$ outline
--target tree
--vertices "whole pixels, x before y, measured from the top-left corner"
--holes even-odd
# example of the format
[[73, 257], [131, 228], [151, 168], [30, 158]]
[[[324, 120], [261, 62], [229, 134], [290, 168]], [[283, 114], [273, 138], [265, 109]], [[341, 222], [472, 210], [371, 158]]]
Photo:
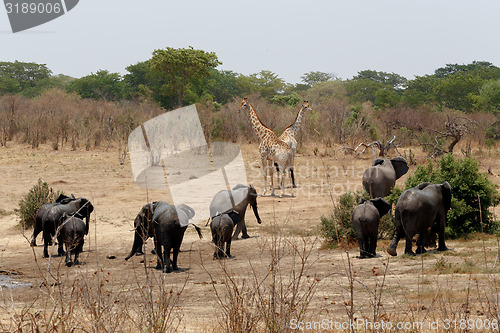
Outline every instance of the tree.
[[333, 80], [335, 77], [335, 75], [331, 73], [328, 73], [316, 71], [313, 71], [306, 73], [302, 76], [301, 77], [302, 82], [304, 82], [306, 86], [312, 87], [315, 83], [319, 83]]
[[358, 71], [358, 75], [353, 78], [353, 80], [361, 80], [365, 79], [380, 83], [386, 85], [392, 86], [396, 90], [401, 90], [406, 82], [407, 82], [406, 78], [394, 73], [389, 73], [371, 70]]
[[240, 77], [244, 86], [245, 92], [249, 94], [257, 92], [263, 97], [270, 101], [274, 96], [283, 92], [288, 87], [284, 80], [278, 77], [278, 75], [268, 70], [263, 70], [258, 73], [255, 73], [248, 76], [242, 76]]
[[480, 109], [485, 111], [492, 112], [496, 115], [500, 115], [500, 79], [495, 80], [491, 80], [484, 83], [480, 89], [479, 94], [476, 98], [475, 103], [476, 108]]
[[193, 88], [200, 97], [209, 96], [216, 102], [220, 104], [225, 104], [230, 101], [232, 97], [241, 96], [244, 92], [244, 86], [240, 74], [227, 70], [220, 71], [216, 69], [209, 69], [209, 75], [202, 80]]
[[0, 95], [7, 93], [21, 93], [26, 96], [32, 96], [39, 92], [38, 86], [48, 79], [49, 79], [52, 73], [45, 64], [37, 64], [33, 62], [29, 63], [16, 61], [14, 62], [0, 62]]
[[163, 49], [158, 49], [153, 52], [153, 56], [149, 61], [152, 71], [159, 75], [167, 81], [163, 86], [163, 90], [164, 94], [175, 94], [177, 97], [177, 104], [179, 107], [183, 105], [184, 94], [195, 81], [203, 78], [209, 75], [209, 68], [215, 68], [222, 63], [218, 59], [215, 53], [211, 52], [206, 52], [202, 50], [196, 50], [192, 47], [175, 49], [170, 47]]
[[347, 94], [352, 102], [357, 103], [362, 103], [366, 101], [371, 101], [377, 106], [381, 107], [393, 105], [397, 104], [399, 102], [403, 88], [407, 81], [405, 78], [397, 74], [368, 70], [358, 72], [358, 75], [353, 77], [353, 79], [346, 81], [346, 88]]
[[78, 79], [76, 79], [68, 84], [67, 89], [68, 92], [75, 92], [83, 98], [87, 98], [111, 100], [119, 100], [123, 98], [124, 94], [124, 87], [123, 82], [119, 73], [111, 73], [106, 70], [101, 70]]

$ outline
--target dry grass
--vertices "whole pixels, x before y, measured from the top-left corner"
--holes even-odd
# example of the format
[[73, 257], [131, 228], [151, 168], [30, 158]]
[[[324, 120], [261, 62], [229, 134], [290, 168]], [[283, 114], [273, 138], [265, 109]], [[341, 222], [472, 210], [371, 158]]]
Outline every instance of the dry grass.
[[[0, 330], [11, 332], [53, 331], [64, 332], [127, 332], [131, 331], [168, 332], [174, 331], [261, 332], [290, 331], [294, 324], [317, 325], [311, 331], [322, 331], [316, 323], [333, 325], [333, 331], [350, 332], [349, 320], [365, 324], [358, 327], [360, 332], [391, 332], [396, 330], [372, 326], [384, 323], [413, 325], [413, 329], [403, 329], [399, 331], [460, 332], [462, 321], [474, 320], [474, 325], [500, 319], [500, 282], [497, 277], [499, 248], [497, 238], [480, 234], [470, 239], [447, 241], [452, 251], [441, 253], [432, 251], [422, 256], [389, 258], [383, 251], [389, 242], [380, 240], [377, 258], [361, 260], [354, 258], [359, 249], [323, 249], [315, 233], [321, 216], [332, 212], [332, 199], [347, 191], [358, 190], [360, 175], [371, 162], [371, 153], [357, 157], [333, 153], [314, 155], [314, 146], [320, 151], [334, 151], [341, 146], [327, 147], [321, 143], [309, 142], [297, 156], [296, 167], [300, 187], [295, 198], [259, 197], [259, 209], [263, 224], [258, 227], [249, 211], [247, 221], [251, 238], [234, 242], [232, 248], [233, 260], [212, 261], [213, 245], [208, 238], [200, 242], [188, 228], [179, 259], [180, 273], [163, 274], [152, 269], [154, 258], [148, 253], [142, 263], [137, 256], [126, 262], [122, 258], [129, 252], [132, 240], [131, 223], [142, 203], [165, 197], [165, 192], [139, 190], [131, 179], [130, 164], [118, 165], [115, 153], [98, 148], [87, 152], [84, 146], [74, 151], [66, 145], [55, 152], [49, 143], [34, 150], [21, 144], [0, 149], [0, 171], [5, 175], [0, 184], [8, 195], [0, 204], [0, 222], [6, 227], [0, 239], [0, 264], [3, 270], [22, 273], [12, 278], [33, 284], [27, 288], [2, 290], [0, 298]], [[96, 209], [91, 236], [86, 240], [81, 267], [66, 268], [61, 258], [42, 259], [40, 248], [30, 248], [27, 241], [14, 226], [17, 222], [12, 211], [18, 200], [39, 178], [43, 178], [53, 187], [89, 197]], [[257, 152], [255, 145], [244, 145], [242, 149], [250, 181], [258, 188], [262, 188], [262, 179], [256, 166]], [[499, 174], [498, 151], [480, 152], [476, 142], [472, 147], [472, 155], [481, 158], [481, 170]], [[417, 163], [426, 162], [425, 154], [414, 147]], [[440, 323], [438, 331], [428, 325]], [[493, 182], [500, 183], [499, 178], [492, 176]], [[456, 325], [445, 330], [444, 324]], [[107, 259], [115, 254], [118, 259]]]

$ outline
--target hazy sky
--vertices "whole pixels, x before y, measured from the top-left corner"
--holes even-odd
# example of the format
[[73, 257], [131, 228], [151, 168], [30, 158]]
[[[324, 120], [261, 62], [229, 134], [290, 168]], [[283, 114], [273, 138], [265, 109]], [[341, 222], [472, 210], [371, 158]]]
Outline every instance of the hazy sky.
[[410, 79], [417, 75], [432, 74], [435, 69], [450, 63], [469, 63], [475, 60], [488, 61], [500, 67], [500, 1], [496, 0], [372, 0], [288, 1], [256, 0], [243, 2], [236, 0], [189, 1], [131, 0], [80, 0], [79, 4], [64, 16], [24, 32], [12, 34], [5, 8], [0, 7], [0, 61], [22, 61], [46, 64], [54, 73], [80, 77], [102, 69], [126, 74], [126, 66], [151, 58], [153, 50], [168, 46], [176, 48], [192, 46], [197, 49], [215, 52], [223, 65], [218, 68], [248, 75], [263, 70], [270, 70], [289, 83], [298, 83], [303, 74], [312, 71], [330, 72], [343, 79], [350, 78], [365, 69], [397, 73]]

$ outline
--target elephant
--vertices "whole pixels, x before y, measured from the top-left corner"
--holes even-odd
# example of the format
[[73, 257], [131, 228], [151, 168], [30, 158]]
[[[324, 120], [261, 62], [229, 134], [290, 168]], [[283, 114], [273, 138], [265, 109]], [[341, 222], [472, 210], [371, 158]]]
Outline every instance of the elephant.
[[[81, 219], [81, 215], [77, 214], [70, 216], [65, 212], [61, 216], [59, 228], [56, 232], [59, 245], [60, 244], [64, 244], [66, 249], [66, 264], [69, 268], [72, 264], [79, 265], [78, 255], [83, 251], [84, 239], [85, 233], [87, 228], [85, 222]], [[74, 255], [74, 261], [72, 262], [71, 256], [72, 252]]]
[[[91, 202], [85, 198], [78, 198], [70, 197], [62, 200], [58, 203], [46, 208], [41, 219], [44, 243], [43, 255], [46, 259], [48, 256], [48, 246], [61, 222], [61, 218], [64, 213], [70, 215], [79, 214], [86, 219], [84, 234], [87, 235], [89, 228], [90, 214], [93, 212], [94, 208]], [[58, 248], [58, 255], [64, 255], [63, 244], [59, 241]]]
[[247, 207], [250, 203], [258, 223], [261, 224], [261, 220], [258, 213], [257, 206], [257, 192], [253, 186], [254, 185], [246, 186], [238, 183], [232, 190], [222, 190], [215, 194], [209, 206], [210, 216], [212, 218], [220, 214], [226, 213], [232, 210], [236, 211], [240, 215], [240, 220], [236, 225], [236, 229], [232, 237], [233, 240], [237, 240], [240, 232], [242, 232], [242, 238], [249, 238], [249, 237], [245, 223], [245, 215]]
[[368, 200], [361, 198], [358, 205], [354, 209], [352, 215], [352, 222], [357, 234], [360, 250], [360, 254], [359, 258], [370, 258], [376, 256], [376, 249], [379, 223], [382, 216], [384, 216], [391, 209], [391, 205], [385, 200], [381, 198], [372, 199]]
[[[412, 250], [412, 240], [414, 235], [418, 233], [417, 246], [416, 254], [420, 254], [426, 252], [424, 248], [426, 238], [430, 229], [437, 230], [439, 240], [437, 251], [447, 251], [448, 249], [445, 244], [444, 237], [447, 213], [451, 206], [451, 200], [452, 196], [450, 184], [446, 180], [443, 184], [422, 183], [413, 188], [408, 189], [403, 192], [398, 200], [395, 210], [395, 230], [393, 239], [387, 250], [390, 255], [395, 256], [397, 255], [396, 249], [400, 238], [406, 237], [405, 254], [412, 255], [416, 255]], [[437, 226], [433, 226], [436, 222]]]
[[369, 194], [371, 198], [384, 197], [388, 196], [395, 185], [396, 180], [406, 174], [409, 168], [405, 159], [401, 157], [396, 157], [391, 159], [383, 159], [377, 158], [369, 168], [364, 172], [362, 180], [363, 187]]
[[[241, 218], [239, 213], [233, 210], [226, 213], [218, 215], [212, 218], [210, 225], [211, 230], [212, 234], [212, 239], [215, 246], [214, 259], [220, 259], [225, 257], [230, 258], [232, 257], [230, 251], [233, 230], [235, 225], [239, 222]], [[224, 242], [227, 245], [224, 252]]]
[[[178, 270], [177, 260], [181, 244], [188, 225], [192, 224], [195, 228], [200, 238], [202, 238], [201, 229], [188, 221], [194, 217], [195, 212], [190, 206], [183, 204], [174, 206], [162, 201], [156, 201], [143, 206], [135, 219], [134, 224], [135, 229], [133, 246], [131, 251], [125, 259], [126, 261], [135, 254], [139, 255], [143, 254], [142, 249], [143, 242], [150, 237], [154, 238], [156, 257], [157, 255], [157, 264], [156, 269], [162, 269], [164, 273], [169, 273], [173, 270]], [[170, 253], [172, 250], [172, 260], [170, 260]]]
[[[43, 228], [42, 227], [42, 219], [46, 212], [52, 207], [57, 204], [66, 199], [66, 203], [69, 199], [76, 199], [72, 193], [70, 198], [69, 197], [63, 194], [62, 194], [57, 198], [55, 203], [48, 203], [44, 204], [38, 209], [36, 214], [35, 215], [35, 223], [32, 238], [30, 244], [32, 246], [37, 246], [36, 242], [36, 238], [40, 232], [42, 232]], [[52, 245], [50, 241], [48, 245]]]

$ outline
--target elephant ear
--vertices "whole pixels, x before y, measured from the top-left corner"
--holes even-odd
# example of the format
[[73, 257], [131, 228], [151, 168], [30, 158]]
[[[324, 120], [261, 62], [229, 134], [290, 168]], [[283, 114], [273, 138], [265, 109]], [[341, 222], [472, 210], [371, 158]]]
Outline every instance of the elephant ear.
[[63, 200], [71, 198], [63, 194], [59, 194], [61, 195], [56, 199], [56, 203], [61, 203]]
[[428, 186], [432, 184], [433, 183], [428, 182], [424, 182], [419, 184], [415, 187], [419, 190], [422, 190], [426, 188]]
[[393, 167], [396, 173], [396, 179], [398, 179], [408, 172], [409, 168], [406, 160], [402, 157], [395, 157], [390, 160]]
[[237, 211], [233, 210], [232, 210], [226, 214], [232, 219], [232, 220], [235, 226], [241, 219], [241, 217], [240, 215]]
[[372, 165], [373, 166], [381, 165], [383, 164], [385, 160], [380, 158], [376, 158], [378, 159], [375, 159]]
[[445, 207], [445, 211], [448, 211], [451, 207], [451, 200], [452, 196], [451, 187], [450, 185], [446, 180], [441, 186], [443, 198], [444, 205]]
[[381, 217], [389, 212], [391, 208], [391, 206], [385, 199], [381, 198], [375, 198], [377, 199], [372, 199], [370, 200], [377, 209], [379, 211], [380, 217]]
[[363, 198], [360, 198], [359, 203], [358, 201], [358, 205], [360, 205], [366, 202], [367, 200]]
[[195, 212], [194, 209], [189, 206], [185, 204], [181, 204], [177, 206], [180, 209], [186, 214], [189, 219], [191, 219], [195, 216]]
[[249, 186], [249, 195], [256, 197], [258, 196], [257, 192], [253, 185], [251, 183]]

